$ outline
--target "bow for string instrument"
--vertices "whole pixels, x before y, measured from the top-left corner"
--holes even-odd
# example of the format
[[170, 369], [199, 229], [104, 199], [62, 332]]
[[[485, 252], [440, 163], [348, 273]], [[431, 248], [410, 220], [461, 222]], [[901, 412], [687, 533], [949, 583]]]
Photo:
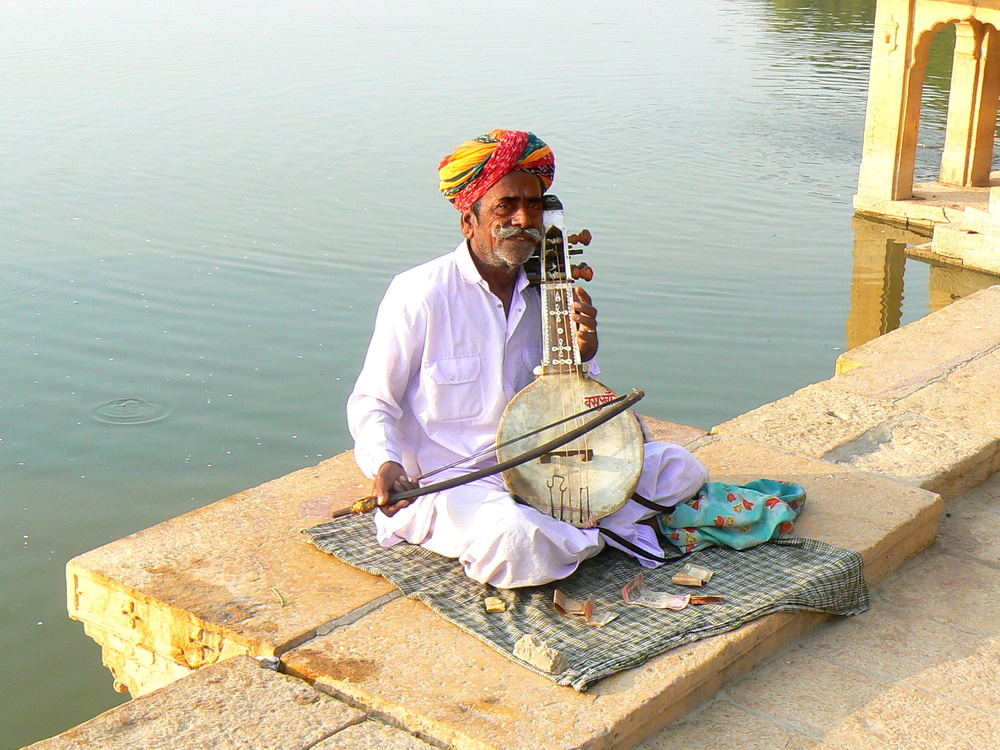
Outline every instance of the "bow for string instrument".
[[[410, 499], [452, 488], [484, 477], [503, 472], [540, 457], [557, 449], [616, 417], [636, 404], [645, 394], [639, 389], [628, 394], [618, 397], [607, 403], [592, 407], [539, 427], [530, 433], [511, 438], [510, 444], [518, 443], [544, 431], [551, 430], [572, 421], [577, 422], [577, 426], [561, 432], [554, 438], [515, 455], [493, 466], [481, 469], [432, 484], [420, 486], [414, 489], [392, 494], [391, 502]], [[377, 499], [373, 494], [358, 500], [350, 506], [333, 510], [330, 517], [335, 518], [370, 512], [376, 508]], [[466, 456], [453, 463], [428, 472], [412, 480], [419, 481], [445, 470], [462, 464], [505, 446], [493, 445], [472, 456]], [[581, 419], [596, 411], [600, 413], [585, 420]]]
[[[585, 420], [570, 417], [583, 410], [608, 404], [617, 398], [613, 391], [589, 376], [589, 366], [582, 361], [577, 338], [577, 324], [573, 319], [573, 278], [591, 279], [594, 272], [585, 264], [570, 266], [569, 256], [583, 251], [570, 244], [590, 244], [589, 231], [567, 237], [561, 201], [553, 195], [546, 195], [543, 218], [545, 236], [539, 251], [537, 267], [529, 270], [529, 278], [536, 273], [541, 292], [543, 358], [535, 380], [514, 396], [501, 418], [497, 436], [497, 456], [501, 464], [518, 452], [524, 453], [545, 444], [559, 433], [545, 424], [556, 421], [572, 426]], [[516, 497], [542, 512], [581, 528], [594, 527], [599, 519], [620, 509], [633, 494], [641, 473], [644, 454], [644, 439], [637, 418], [629, 411], [625, 411], [573, 440], [502, 472], [507, 486]], [[518, 441], [516, 449], [512, 441], [517, 436], [527, 436]]]

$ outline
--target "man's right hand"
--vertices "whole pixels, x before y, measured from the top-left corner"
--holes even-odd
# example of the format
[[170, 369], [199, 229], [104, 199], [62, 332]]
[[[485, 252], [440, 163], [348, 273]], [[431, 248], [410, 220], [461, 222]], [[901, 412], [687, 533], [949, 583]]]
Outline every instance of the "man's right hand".
[[408, 478], [403, 467], [396, 462], [388, 461], [381, 466], [375, 479], [373, 492], [379, 510], [389, 516], [394, 515], [399, 510], [411, 504], [413, 499], [406, 499], [395, 502], [390, 501], [391, 495], [415, 488], [419, 486]]

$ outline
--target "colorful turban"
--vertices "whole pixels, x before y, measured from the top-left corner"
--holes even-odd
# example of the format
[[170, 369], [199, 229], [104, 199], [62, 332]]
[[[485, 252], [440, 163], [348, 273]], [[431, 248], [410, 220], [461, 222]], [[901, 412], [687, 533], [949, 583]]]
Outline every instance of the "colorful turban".
[[554, 180], [555, 166], [554, 155], [549, 147], [535, 135], [529, 132], [499, 129], [462, 144], [439, 163], [440, 191], [461, 211], [465, 211], [500, 180], [513, 171], [526, 171], [542, 178], [546, 191]]

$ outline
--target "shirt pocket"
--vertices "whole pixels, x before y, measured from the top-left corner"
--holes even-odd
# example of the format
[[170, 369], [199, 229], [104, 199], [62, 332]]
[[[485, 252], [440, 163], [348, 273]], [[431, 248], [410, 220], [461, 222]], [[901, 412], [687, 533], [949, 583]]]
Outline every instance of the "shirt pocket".
[[515, 378], [514, 384], [515, 392], [525, 387], [535, 380], [535, 369], [541, 365], [542, 355], [543, 351], [541, 347], [527, 347], [522, 350], [522, 359], [523, 365], [519, 370]]
[[429, 422], [447, 422], [468, 419], [482, 414], [485, 407], [483, 385], [481, 381], [482, 362], [480, 355], [465, 355], [441, 358], [423, 363], [423, 386], [426, 398], [426, 406], [425, 419]]

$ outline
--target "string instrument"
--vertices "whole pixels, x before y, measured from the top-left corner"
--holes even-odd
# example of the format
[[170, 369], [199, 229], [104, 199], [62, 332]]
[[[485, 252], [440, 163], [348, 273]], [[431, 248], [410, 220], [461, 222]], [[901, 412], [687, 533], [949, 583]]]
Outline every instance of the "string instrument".
[[[573, 246], [590, 244], [590, 232], [566, 236], [562, 205], [556, 196], [546, 195], [543, 215], [544, 237], [536, 260], [525, 266], [530, 278], [540, 285], [543, 355], [536, 379], [514, 396], [501, 418], [497, 435], [497, 456], [500, 463], [542, 445], [586, 418], [571, 415], [615, 401], [615, 393], [589, 375], [589, 364], [582, 362], [577, 337], [577, 324], [573, 319], [573, 278], [591, 279], [594, 272], [585, 264], [572, 267], [568, 257], [583, 250]], [[631, 411], [625, 411], [570, 442], [502, 472], [510, 492], [541, 512], [581, 528], [593, 528], [599, 519], [620, 509], [633, 494], [641, 473], [644, 454], [644, 441], [639, 422]], [[561, 427], [546, 427], [556, 421]]]

